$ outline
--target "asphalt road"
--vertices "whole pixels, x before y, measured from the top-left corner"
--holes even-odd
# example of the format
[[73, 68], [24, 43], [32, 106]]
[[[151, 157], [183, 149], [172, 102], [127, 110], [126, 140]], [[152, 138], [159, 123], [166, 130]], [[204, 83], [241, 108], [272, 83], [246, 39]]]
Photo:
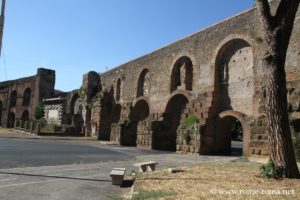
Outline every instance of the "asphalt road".
[[54, 140], [38, 139], [10, 138], [0, 137], [0, 199], [9, 200], [77, 200], [88, 199], [86, 200], [116, 199], [115, 196], [120, 196], [124, 194], [130, 194], [130, 184], [123, 187], [113, 186], [109, 175], [112, 168], [119, 167], [126, 168], [128, 173], [132, 170], [138, 170], [132, 165], [137, 162], [153, 160], [158, 162], [158, 169], [169, 167], [179, 166], [207, 162], [228, 162], [237, 158], [233, 156], [203, 156], [185, 155], [169, 152], [165, 152], [150, 150], [143, 150], [132, 147], [122, 147], [115, 145], [108, 145], [102, 144], [98, 141], [78, 140]]
[[97, 141], [66, 141], [52, 140], [30, 139], [1, 138], [0, 138], [0, 169], [9, 168], [20, 168], [38, 166], [46, 166], [63, 165], [92, 163], [114, 161], [124, 161], [132, 159], [140, 155], [153, 154], [157, 153], [156, 151], [144, 150], [138, 150], [135, 148], [124, 148], [112, 145], [109, 146], [101, 144]]

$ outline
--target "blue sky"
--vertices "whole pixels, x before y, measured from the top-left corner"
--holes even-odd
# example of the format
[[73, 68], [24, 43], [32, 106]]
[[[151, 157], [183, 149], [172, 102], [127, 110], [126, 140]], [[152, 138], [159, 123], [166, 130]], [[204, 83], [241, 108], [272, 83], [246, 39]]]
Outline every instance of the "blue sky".
[[1, 55], [0, 66], [0, 81], [34, 75], [38, 67], [50, 68], [56, 70], [56, 89], [67, 91], [79, 88], [82, 82], [82, 75], [89, 71], [103, 72], [121, 64], [150, 52], [238, 13], [253, 6], [254, 0], [7, 0], [3, 47], [4, 59]]

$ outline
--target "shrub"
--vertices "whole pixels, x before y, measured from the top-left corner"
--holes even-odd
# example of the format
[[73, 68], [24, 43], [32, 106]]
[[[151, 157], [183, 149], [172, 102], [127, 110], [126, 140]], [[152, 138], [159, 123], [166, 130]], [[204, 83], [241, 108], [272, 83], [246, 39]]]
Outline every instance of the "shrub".
[[85, 86], [84, 85], [80, 85], [82, 86], [78, 89], [78, 94], [81, 98], [82, 97], [87, 93], [87, 90]]
[[55, 129], [55, 126], [57, 125], [53, 124], [43, 124], [43, 126], [41, 128], [41, 132], [49, 133], [53, 133]]
[[184, 124], [187, 126], [191, 126], [197, 123], [199, 123], [199, 120], [197, 116], [196, 118], [196, 116], [192, 114], [190, 115], [185, 119]]
[[189, 145], [192, 138], [191, 137], [189, 133], [184, 133], [183, 138], [186, 144]]
[[280, 166], [276, 167], [272, 159], [269, 159], [268, 163], [265, 165], [260, 166], [260, 175], [265, 178], [283, 178], [283, 177], [285, 173], [284, 167], [282, 166]]

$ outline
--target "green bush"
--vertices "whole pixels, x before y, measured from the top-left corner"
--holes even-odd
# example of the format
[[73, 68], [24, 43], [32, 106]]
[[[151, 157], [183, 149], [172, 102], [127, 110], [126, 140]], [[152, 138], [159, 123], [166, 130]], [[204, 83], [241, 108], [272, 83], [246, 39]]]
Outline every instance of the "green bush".
[[283, 178], [285, 173], [284, 167], [281, 166], [277, 167], [275, 165], [273, 161], [271, 160], [273, 159], [269, 159], [268, 163], [265, 165], [260, 166], [260, 175], [265, 178]]
[[53, 124], [44, 124], [41, 128], [41, 132], [48, 133], [53, 133], [55, 129], [55, 126], [57, 125]]
[[192, 138], [191, 137], [189, 133], [184, 133], [183, 138], [186, 144], [189, 145]]
[[81, 98], [82, 97], [87, 93], [87, 90], [85, 86], [84, 85], [80, 85], [82, 86], [78, 89], [78, 94]]
[[39, 120], [39, 119], [43, 118], [45, 114], [44, 109], [44, 104], [41, 102], [35, 107], [34, 111], [34, 115], [35, 119]]
[[197, 123], [199, 123], [199, 118], [192, 114], [190, 115], [185, 119], [184, 124], [187, 126], [191, 126]]

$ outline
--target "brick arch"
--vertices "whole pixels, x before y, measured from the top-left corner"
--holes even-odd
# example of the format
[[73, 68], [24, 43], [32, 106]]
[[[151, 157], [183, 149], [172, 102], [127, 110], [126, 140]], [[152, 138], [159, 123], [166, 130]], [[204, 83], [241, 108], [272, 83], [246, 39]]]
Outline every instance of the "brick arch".
[[102, 91], [102, 88], [100, 76], [97, 72], [93, 71], [91, 71], [87, 74], [88, 78], [87, 89], [88, 95], [89, 97], [93, 97], [95, 96], [97, 92]]
[[149, 109], [149, 105], [145, 98], [140, 98], [140, 99], [134, 102], [133, 106], [131, 106], [129, 116], [129, 121], [128, 119], [126, 126], [124, 123], [121, 132], [121, 145], [128, 146], [137, 146], [138, 142], [138, 127], [140, 123], [148, 118], [150, 113]]
[[121, 120], [122, 104], [118, 103], [114, 104], [114, 105], [112, 109], [111, 118], [111, 123], [117, 123]]
[[121, 78], [119, 78], [117, 79], [116, 88], [116, 97], [115, 95], [116, 102], [119, 102], [121, 100], [122, 92], [122, 82]]
[[137, 97], [148, 95], [146, 94], [145, 93], [145, 88], [146, 90], [145, 86], [146, 76], [149, 75], [150, 72], [148, 68], [143, 68], [139, 74], [137, 85], [137, 92], [136, 97], [139, 98]]
[[75, 112], [76, 102], [79, 98], [79, 97], [78, 93], [76, 93], [71, 97], [70, 112], [72, 114], [77, 114], [79, 113]]
[[194, 56], [194, 55], [191, 54], [185, 51], [183, 52], [182, 52], [173, 57], [171, 65], [169, 67], [170, 72], [171, 72], [174, 66], [179, 59], [183, 57], [187, 57], [191, 60], [194, 65], [196, 64], [196, 60]]
[[150, 108], [149, 103], [147, 99], [148, 98], [141, 98], [134, 102], [129, 118], [133, 118], [132, 119], [141, 121], [146, 119], [149, 116], [150, 112]]
[[7, 126], [7, 128], [14, 128], [15, 122], [15, 113], [14, 112], [10, 112], [8, 115]]
[[[212, 61], [213, 65], [212, 70], [213, 70], [214, 88], [215, 94], [218, 94], [219, 98], [215, 102], [220, 108], [219, 112], [227, 110], [238, 110], [248, 115], [252, 115], [254, 109], [253, 105], [254, 85], [254, 72], [253, 68], [254, 64], [254, 53], [253, 42], [246, 36], [234, 35], [230, 35], [221, 42], [216, 50]], [[244, 93], [238, 92], [242, 86]]]
[[17, 103], [17, 91], [15, 90], [11, 93], [10, 98], [10, 107], [15, 107]]
[[111, 116], [115, 114], [113, 109], [116, 103], [114, 96], [114, 91], [112, 86], [109, 91], [105, 90], [104, 91], [101, 98], [100, 99], [100, 115], [99, 128], [99, 132], [98, 139], [103, 140], [108, 140], [110, 139], [111, 129], [111, 125], [113, 120], [116, 120], [111, 118], [116, 117], [118, 116]]
[[159, 150], [176, 151], [178, 128], [180, 126], [181, 118], [188, 103], [190, 98], [189, 92], [187, 91], [176, 91], [172, 93], [172, 94], [169, 98], [166, 105], [163, 115], [163, 120], [159, 122], [155, 125], [155, 129], [153, 130], [152, 139], [152, 145], [153, 149]]
[[177, 95], [181, 95], [185, 96], [188, 100], [189, 102], [191, 98], [192, 93], [191, 95], [191, 92], [184, 90], [177, 90], [173, 92], [172, 92], [167, 99], [165, 106], [163, 110], [165, 111], [168, 105], [168, 103], [173, 97]]
[[30, 88], [26, 88], [23, 93], [23, 106], [29, 106], [31, 101], [31, 96], [32, 92]]
[[217, 58], [220, 52], [225, 45], [229, 43], [228, 42], [235, 40], [243, 40], [249, 44], [252, 48], [253, 52], [252, 50], [253, 56], [254, 54], [255, 42], [253, 38], [252, 37], [248, 35], [236, 34], [231, 34], [226, 37], [220, 42], [219, 43], [215, 49], [212, 57], [210, 65], [211, 65], [211, 69], [214, 70], [210, 73], [214, 76], [213, 77], [215, 83], [215, 76], [216, 64]]
[[151, 105], [148, 97], [142, 96], [138, 98], [133, 101], [132, 105], [133, 109], [139, 101], [145, 101], [148, 105], [149, 109], [149, 113], [151, 113]]
[[[170, 86], [170, 91], [171, 93], [176, 90], [179, 89], [185, 90], [192, 91], [193, 87], [193, 73], [194, 63], [192, 59], [188, 56], [184, 55], [182, 55], [176, 59], [175, 62], [171, 63], [173, 64], [171, 70], [171, 76], [170, 81], [171, 79]], [[181, 66], [184, 64], [185, 65], [185, 69], [181, 69], [183, 68]], [[184, 80], [182, 80], [180, 79], [184, 78]], [[184, 73], [184, 75], [181, 74]], [[182, 87], [180, 88], [177, 87]]]
[[250, 137], [251, 132], [250, 129], [250, 124], [247, 122], [246, 117], [248, 116], [240, 112], [231, 110], [226, 110], [228, 111], [224, 111], [218, 114], [218, 120], [221, 120], [227, 117], [233, 117], [238, 120], [241, 124], [243, 129], [243, 155], [250, 155], [249, 149]]
[[255, 45], [255, 40], [251, 36], [244, 34], [231, 34], [226, 37], [220, 42], [218, 44], [214, 51], [213, 56], [211, 62], [211, 63], [214, 67], [215, 61], [215, 60], [220, 51], [224, 45], [233, 40], [239, 39], [237, 40], [243, 40], [247, 42], [250, 46], [254, 47]]
[[21, 120], [25, 121], [29, 121], [30, 117], [29, 111], [28, 110], [24, 110], [21, 116], [20, 117]]

